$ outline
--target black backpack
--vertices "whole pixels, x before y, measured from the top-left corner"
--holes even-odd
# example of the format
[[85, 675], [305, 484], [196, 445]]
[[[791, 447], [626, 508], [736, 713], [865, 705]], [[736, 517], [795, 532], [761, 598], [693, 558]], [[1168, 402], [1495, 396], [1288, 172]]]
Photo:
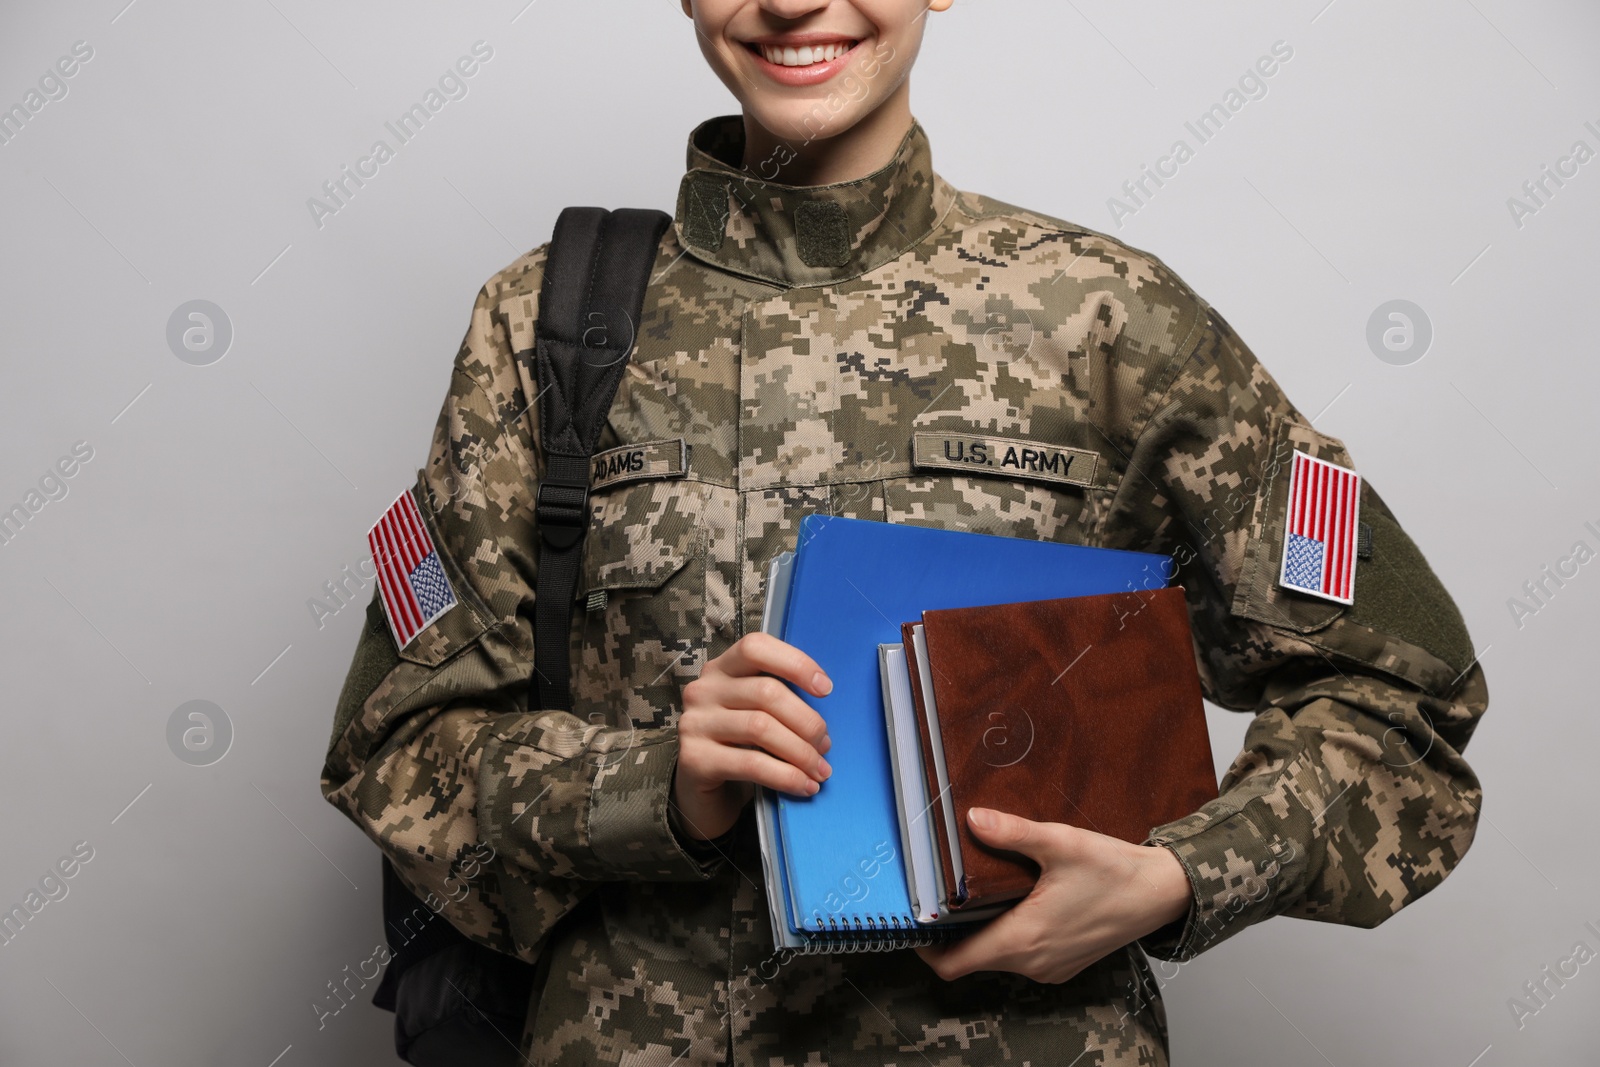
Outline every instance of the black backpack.
[[[536, 493], [536, 516], [540, 537], [535, 595], [535, 661], [529, 708], [570, 710], [569, 626], [579, 573], [582, 541], [588, 526], [589, 463], [633, 347], [649, 273], [670, 216], [655, 210], [567, 207], [556, 223], [545, 266], [535, 337], [540, 433], [547, 466]], [[528, 1014], [548, 973], [548, 956], [532, 965], [469, 940], [406, 889], [386, 856], [383, 860], [383, 914], [392, 956], [372, 1003], [395, 1014], [395, 1043], [399, 1058], [418, 1067], [497, 1067], [523, 1063], [518, 1047]], [[592, 895], [555, 928], [577, 921], [592, 909]]]

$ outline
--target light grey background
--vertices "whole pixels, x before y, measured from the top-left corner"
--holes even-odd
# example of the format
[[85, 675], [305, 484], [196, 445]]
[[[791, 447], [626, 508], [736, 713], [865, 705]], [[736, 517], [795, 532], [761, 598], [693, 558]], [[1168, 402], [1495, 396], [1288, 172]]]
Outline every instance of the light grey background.
[[[86, 840], [95, 855], [0, 953], [0, 1064], [300, 1065], [389, 1063], [389, 1017], [360, 999], [319, 1026], [314, 1003], [381, 940], [377, 850], [318, 795], [317, 774], [362, 611], [345, 607], [319, 628], [306, 602], [364, 554], [363, 532], [420, 465], [477, 286], [548, 232], [566, 204], [672, 206], [690, 126], [733, 106], [702, 62], [676, 0], [473, 0], [469, 2], [106, 0], [50, 4], [7, 1], [0, 10], [0, 106], [10, 107], [80, 39], [95, 55], [0, 153], [4, 389], [0, 393], [0, 509], [18, 502], [80, 440], [94, 456], [0, 553], [8, 734], [0, 753], [0, 908], [19, 904], [56, 859]], [[1519, 627], [1507, 601], [1581, 539], [1600, 549], [1596, 464], [1595, 255], [1600, 243], [1600, 159], [1589, 163], [1519, 229], [1506, 200], [1600, 123], [1600, 9], [1586, 0], [1254, 0], [1212, 4], [965, 0], [933, 18], [912, 95], [941, 172], [956, 184], [1107, 231], [1160, 256], [1222, 311], [1320, 430], [1342, 437], [1459, 600], [1487, 669], [1493, 704], [1467, 755], [1486, 783], [1486, 814], [1471, 855], [1437, 892], [1372, 933], [1281, 918], [1214, 949], [1166, 983], [1177, 1064], [1579, 1064], [1595, 1056], [1600, 963], [1588, 964], [1519, 1029], [1507, 1001], [1582, 941], [1600, 950], [1593, 798], [1598, 733], [1592, 706], [1600, 563], [1590, 563]], [[1295, 54], [1225, 129], [1119, 229], [1106, 201], [1157, 157], [1279, 39]], [[480, 39], [494, 55], [427, 127], [319, 229], [306, 204]], [[1437, 334], [1427, 357], [1407, 367], [1380, 362], [1364, 340], [1371, 311], [1402, 297], [1425, 308]], [[178, 705], [200, 698], [223, 708], [235, 735], [222, 761], [195, 768], [168, 750], [167, 722]], [[167, 348], [168, 316], [194, 298], [223, 307], [236, 335], [219, 363], [193, 367]], [[1219, 766], [1235, 753], [1246, 718], [1212, 713]]]

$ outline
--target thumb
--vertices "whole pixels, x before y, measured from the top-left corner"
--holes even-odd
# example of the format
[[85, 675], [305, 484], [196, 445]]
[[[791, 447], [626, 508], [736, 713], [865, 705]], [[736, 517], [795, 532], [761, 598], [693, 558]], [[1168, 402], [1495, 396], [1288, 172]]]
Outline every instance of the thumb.
[[1063, 859], [1066, 845], [1065, 832], [1068, 828], [1060, 824], [1034, 821], [1023, 817], [987, 808], [975, 807], [967, 809], [967, 824], [984, 844], [1021, 853], [1036, 861], [1042, 868]]

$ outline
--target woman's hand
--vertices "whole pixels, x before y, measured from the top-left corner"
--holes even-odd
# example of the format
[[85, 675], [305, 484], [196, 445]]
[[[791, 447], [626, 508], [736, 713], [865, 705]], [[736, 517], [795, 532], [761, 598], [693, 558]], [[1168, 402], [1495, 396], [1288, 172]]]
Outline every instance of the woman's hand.
[[728, 831], [754, 793], [752, 783], [803, 796], [813, 795], [832, 771], [823, 756], [831, 746], [824, 720], [779, 679], [788, 680], [819, 698], [830, 693], [833, 684], [807, 654], [771, 635], [758, 632], [745, 635], [704, 667], [700, 676], [683, 688], [684, 707], [678, 722], [679, 754], [671, 793], [687, 830], [698, 839], [712, 839]]
[[1185, 915], [1191, 903], [1191, 887], [1178, 858], [1166, 848], [1137, 845], [1065, 824], [1038, 822], [989, 809], [971, 808], [967, 822], [983, 843], [1025, 854], [1040, 864], [1042, 874], [1031, 894], [974, 933], [953, 944], [916, 950], [941, 978], [951, 980], [978, 970], [1012, 971], [1044, 984], [1064, 982], [1103, 956]]

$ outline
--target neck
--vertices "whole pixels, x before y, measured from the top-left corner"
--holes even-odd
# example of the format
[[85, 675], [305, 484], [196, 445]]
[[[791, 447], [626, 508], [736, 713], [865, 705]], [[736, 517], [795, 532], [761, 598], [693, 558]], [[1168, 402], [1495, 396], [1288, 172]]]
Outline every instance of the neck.
[[[744, 114], [745, 147], [743, 165], [752, 169], [765, 161], [788, 159], [775, 178], [783, 184], [804, 186], [827, 185], [851, 181], [867, 176], [887, 165], [912, 124], [909, 96], [909, 80], [905, 80], [874, 110], [850, 127], [837, 134], [798, 141], [780, 137], [766, 128], [747, 110]], [[770, 163], [761, 173], [770, 171]]]

